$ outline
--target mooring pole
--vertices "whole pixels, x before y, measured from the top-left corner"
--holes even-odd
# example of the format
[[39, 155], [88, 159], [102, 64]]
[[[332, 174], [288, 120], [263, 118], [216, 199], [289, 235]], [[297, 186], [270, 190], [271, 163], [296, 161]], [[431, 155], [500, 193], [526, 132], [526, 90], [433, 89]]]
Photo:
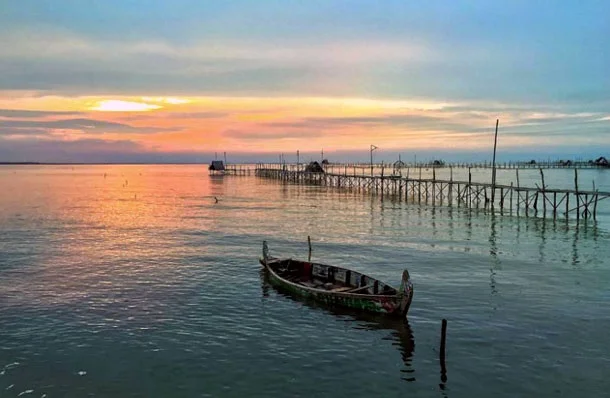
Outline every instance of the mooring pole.
[[447, 319], [442, 319], [441, 341], [440, 344], [440, 354], [439, 352], [440, 357], [441, 373], [441, 380], [443, 383], [447, 381], [447, 377], [446, 372], [447, 374], [445, 363], [445, 357], [446, 339]]
[[371, 175], [372, 177], [374, 172], [373, 169], [373, 151], [378, 148], [374, 145], [370, 145], [370, 167]]
[[310, 236], [308, 234], [308, 245], [309, 251], [308, 258], [308, 262], [311, 262], [312, 249]]
[[492, 208], [494, 205], [495, 192], [496, 178], [496, 171], [495, 162], [496, 158], [497, 140], [498, 131], [499, 119], [497, 119], [496, 124], [495, 130], [494, 147], [493, 153], [492, 168], [492, 185], [491, 202]]

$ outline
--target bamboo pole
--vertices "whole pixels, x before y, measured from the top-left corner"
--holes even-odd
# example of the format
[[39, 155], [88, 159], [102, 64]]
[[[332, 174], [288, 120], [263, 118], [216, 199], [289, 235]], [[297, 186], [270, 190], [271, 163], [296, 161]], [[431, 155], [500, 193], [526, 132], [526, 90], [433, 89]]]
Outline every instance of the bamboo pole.
[[493, 155], [492, 174], [492, 182], [491, 203], [491, 207], [495, 206], [494, 205], [495, 194], [496, 176], [496, 168], [495, 164], [496, 156], [497, 141], [498, 131], [499, 119], [497, 119], [496, 124], [495, 130], [494, 147]]

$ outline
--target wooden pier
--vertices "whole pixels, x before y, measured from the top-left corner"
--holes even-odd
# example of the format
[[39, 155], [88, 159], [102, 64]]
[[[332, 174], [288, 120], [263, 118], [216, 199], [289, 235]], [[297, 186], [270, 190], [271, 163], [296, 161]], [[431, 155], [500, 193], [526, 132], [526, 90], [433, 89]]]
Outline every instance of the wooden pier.
[[[435, 169], [432, 170], [432, 178], [421, 178], [421, 167], [417, 178], [409, 175], [409, 168], [406, 176], [393, 174], [384, 176], [384, 167], [380, 175], [356, 174], [356, 166], [341, 165], [342, 173], [333, 172], [338, 166], [330, 167], [331, 172], [307, 172], [297, 165], [277, 164], [258, 164], [255, 170], [256, 176], [284, 181], [296, 184], [318, 185], [391, 197], [408, 203], [455, 206], [470, 208], [487, 208], [518, 215], [555, 218], [573, 216], [577, 219], [596, 219], [598, 203], [610, 197], [610, 192], [602, 192], [598, 190], [580, 190], [578, 184], [578, 170], [574, 168], [575, 182], [575, 190], [547, 188], [544, 182], [544, 173], [540, 167], [542, 186], [524, 187], [519, 185], [519, 177], [517, 168], [517, 184], [505, 185], [472, 181], [472, 173], [468, 170], [468, 181], [453, 180], [453, 173], [449, 179], [437, 179]], [[347, 172], [353, 170], [353, 175]]]
[[248, 176], [252, 175], [253, 171], [251, 167], [244, 165], [234, 164], [236, 165], [230, 164], [232, 165], [227, 165], [227, 167], [225, 170], [225, 174], [235, 176]]
[[[325, 165], [325, 169], [329, 172], [333, 173], [345, 169], [370, 170], [371, 166], [375, 169], [379, 169], [384, 168], [389, 169], [393, 168], [406, 170], [408, 168], [412, 169], [421, 168], [430, 168], [441, 169], [445, 168], [462, 169], [491, 169], [495, 166], [490, 162], [454, 162], [450, 163], [420, 162], [399, 162], [392, 163], [375, 163], [371, 165], [370, 163], [330, 163]], [[496, 163], [495, 168], [499, 170], [526, 169], [610, 169], [610, 166], [604, 163], [597, 163], [590, 161], [545, 161], [533, 162], [510, 162]]]
[[226, 175], [235, 176], [249, 176], [253, 174], [253, 169], [247, 165], [237, 164], [227, 164], [226, 167], [223, 163], [222, 167], [213, 168], [215, 167], [209, 168], [209, 175], [222, 176]]

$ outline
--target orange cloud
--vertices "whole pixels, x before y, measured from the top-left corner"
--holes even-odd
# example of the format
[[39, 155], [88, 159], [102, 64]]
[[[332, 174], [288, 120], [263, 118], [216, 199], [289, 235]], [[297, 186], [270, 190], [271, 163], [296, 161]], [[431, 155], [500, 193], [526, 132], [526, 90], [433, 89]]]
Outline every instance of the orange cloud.
[[127, 140], [148, 151], [191, 152], [195, 151], [276, 152], [332, 150], [356, 150], [366, 148], [373, 143], [384, 149], [433, 149], [437, 148], [470, 149], [486, 148], [492, 145], [492, 129], [498, 116], [501, 120], [501, 140], [504, 147], [528, 145], [546, 138], [527, 132], [531, 129], [566, 120], [600, 120], [608, 115], [559, 113], [541, 109], [536, 110], [510, 109], [501, 111], [476, 104], [459, 104], [428, 100], [390, 100], [384, 99], [297, 97], [288, 98], [236, 97], [175, 97], [171, 96], [117, 97], [70, 97], [25, 95], [20, 97], [0, 94], [0, 127], [4, 128], [5, 136], [14, 139], [24, 139], [35, 131], [37, 137], [68, 137], [73, 140], [84, 139], [118, 142]]
[[118, 100], [103, 100], [98, 102], [97, 102], [95, 106], [89, 108], [89, 110], [98, 111], [102, 111], [109, 112], [107, 111], [118, 112], [137, 112], [148, 111], [162, 108], [161, 106], [157, 105], [139, 102]]

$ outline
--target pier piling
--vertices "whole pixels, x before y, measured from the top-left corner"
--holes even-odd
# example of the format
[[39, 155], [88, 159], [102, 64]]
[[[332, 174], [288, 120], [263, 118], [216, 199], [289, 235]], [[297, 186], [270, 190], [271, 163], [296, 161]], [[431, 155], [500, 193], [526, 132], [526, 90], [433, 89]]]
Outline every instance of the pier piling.
[[[591, 191], [582, 191], [579, 186], [577, 168], [574, 173], [574, 189], [554, 189], [547, 186], [543, 169], [539, 168], [541, 184], [534, 187], [523, 187], [520, 182], [519, 168], [515, 170], [516, 184], [505, 185], [496, 183], [474, 182], [471, 168], [468, 168], [468, 181], [459, 181], [454, 178], [452, 168], [449, 172], [449, 179], [440, 178], [433, 167], [428, 178], [423, 177], [422, 167], [418, 167], [419, 178], [411, 178], [410, 168], [407, 168], [406, 177], [394, 169], [392, 173], [387, 173], [385, 164], [380, 165], [378, 175], [372, 175], [357, 173], [354, 166], [354, 173], [348, 173], [348, 168], [342, 165], [333, 172], [308, 172], [281, 164], [258, 164], [254, 174], [263, 178], [277, 179], [286, 183], [318, 185], [379, 195], [382, 200], [389, 197], [410, 203], [427, 204], [434, 206], [456, 205], [468, 208], [483, 208], [503, 213], [506, 209], [511, 215], [514, 210], [518, 217], [523, 209], [526, 216], [549, 217], [557, 218], [560, 206], [565, 203], [565, 218], [575, 214], [577, 220], [596, 217], [598, 202], [610, 197], [610, 192], [600, 192], [598, 188]], [[570, 209], [571, 196], [576, 201], [576, 205]], [[326, 170], [334, 170], [331, 166]]]

